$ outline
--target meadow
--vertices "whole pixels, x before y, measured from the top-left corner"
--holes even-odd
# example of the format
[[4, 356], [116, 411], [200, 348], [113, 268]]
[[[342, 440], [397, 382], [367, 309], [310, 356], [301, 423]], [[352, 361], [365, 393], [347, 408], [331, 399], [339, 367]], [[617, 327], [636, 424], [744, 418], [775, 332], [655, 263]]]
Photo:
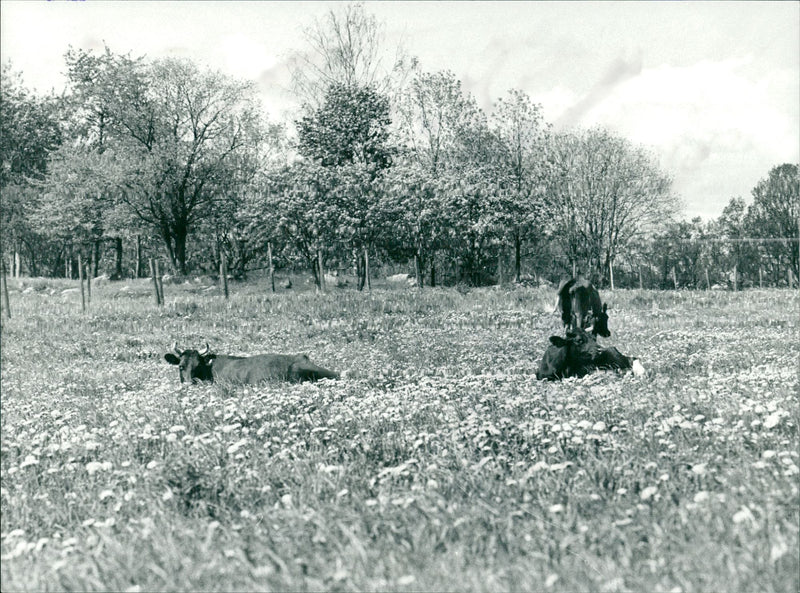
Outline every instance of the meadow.
[[[535, 372], [550, 335], [563, 333], [553, 309], [553, 288], [389, 289], [268, 293], [264, 283], [234, 284], [227, 302], [216, 287], [194, 284], [165, 286], [167, 305], [159, 309], [145, 280], [95, 285], [90, 310], [81, 314], [79, 294], [61, 291], [78, 283], [41, 280], [11, 291], [12, 319], [2, 318], [2, 377], [0, 465], [2, 590], [141, 591], [761, 591], [797, 591], [800, 586], [798, 431], [800, 424], [800, 296], [791, 290], [749, 290], [742, 292], [600, 291], [609, 306], [611, 338], [601, 341], [643, 361], [645, 376], [604, 372], [558, 382], [537, 382]], [[175, 340], [183, 347], [209, 345], [221, 354], [306, 353], [317, 363], [346, 374], [343, 379], [312, 384], [180, 385], [177, 369], [162, 358]]]

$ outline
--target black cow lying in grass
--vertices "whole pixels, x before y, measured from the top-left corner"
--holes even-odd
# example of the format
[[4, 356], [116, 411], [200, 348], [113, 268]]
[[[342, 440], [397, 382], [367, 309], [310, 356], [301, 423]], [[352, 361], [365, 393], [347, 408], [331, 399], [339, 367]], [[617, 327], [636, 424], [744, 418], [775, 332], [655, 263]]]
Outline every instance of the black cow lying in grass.
[[264, 354], [248, 357], [218, 355], [210, 351], [207, 343], [202, 351], [191, 349], [181, 351], [174, 342], [172, 352], [166, 353], [164, 357], [168, 363], [179, 366], [181, 383], [188, 382], [225, 380], [242, 384], [254, 384], [270, 380], [281, 380], [293, 382], [312, 381], [324, 378], [338, 378], [339, 374], [313, 364], [306, 355]]
[[610, 334], [608, 326], [607, 304], [602, 304], [598, 291], [588, 280], [579, 277], [561, 282], [558, 291], [558, 301], [557, 308], [561, 309], [563, 324], [571, 329], [585, 329], [590, 328], [591, 334], [609, 338]]
[[623, 355], [614, 347], [599, 349], [595, 337], [581, 329], [577, 329], [567, 333], [566, 338], [555, 336], [550, 337], [551, 344], [545, 352], [536, 375], [538, 379], [559, 379], [571, 377], [582, 377], [596, 369], [609, 369], [626, 370], [631, 369], [637, 375], [643, 374], [644, 370], [638, 359]]

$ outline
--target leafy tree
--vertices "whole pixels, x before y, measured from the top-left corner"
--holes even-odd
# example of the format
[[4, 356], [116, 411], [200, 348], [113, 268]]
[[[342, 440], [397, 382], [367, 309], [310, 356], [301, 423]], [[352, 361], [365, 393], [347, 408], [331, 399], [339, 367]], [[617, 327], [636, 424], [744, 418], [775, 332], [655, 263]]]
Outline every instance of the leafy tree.
[[328, 89], [324, 104], [297, 122], [298, 148], [301, 155], [317, 160], [324, 166], [337, 166], [357, 162], [372, 165], [379, 169], [390, 166], [392, 150], [389, 145], [389, 130], [390, 120], [388, 99], [368, 87], [347, 86], [334, 82]]
[[548, 175], [546, 213], [550, 223], [550, 233], [562, 244], [572, 263], [585, 262], [587, 274], [599, 281], [607, 277], [606, 273], [620, 253], [635, 241], [640, 240], [669, 221], [678, 209], [678, 203], [670, 191], [671, 181], [658, 167], [651, 155], [602, 129], [595, 129], [587, 131], [557, 135], [550, 149], [550, 169]]
[[119, 185], [114, 189], [126, 210], [160, 236], [176, 271], [184, 275], [187, 270], [187, 237], [202, 222], [218, 215], [222, 203], [255, 173], [255, 157], [262, 131], [251, 84], [243, 83], [214, 72], [200, 69], [190, 61], [169, 59], [147, 62], [123, 56], [106, 56], [99, 63], [103, 76], [83, 76], [84, 70], [92, 71], [97, 64], [89, 59], [86, 52], [79, 51], [68, 57], [71, 80], [81, 95], [91, 99], [90, 104], [100, 106], [89, 111], [96, 125], [87, 127], [92, 138], [99, 125], [103, 131], [103, 150], [112, 152], [120, 174]]
[[519, 283], [521, 274], [521, 248], [523, 240], [537, 236], [541, 221], [544, 197], [545, 155], [548, 127], [544, 122], [540, 105], [533, 103], [524, 91], [512, 89], [505, 98], [498, 101], [491, 118], [493, 131], [499, 141], [499, 188], [505, 198], [504, 210], [507, 215], [506, 225], [509, 230], [514, 249], [514, 279]]
[[46, 174], [49, 154], [60, 146], [63, 136], [60, 99], [52, 96], [40, 97], [33, 95], [24, 87], [21, 74], [13, 71], [10, 63], [4, 63], [2, 67], [0, 91], [0, 224], [2, 228], [0, 235], [0, 255], [10, 248], [17, 253], [21, 248], [27, 253], [31, 272], [35, 274], [37, 270], [37, 258], [44, 250], [44, 238], [36, 232], [29, 223], [29, 212], [35, 208], [38, 202], [38, 193], [31, 187], [31, 183], [41, 179]]
[[753, 237], [785, 240], [764, 242], [761, 246], [762, 251], [776, 268], [780, 268], [780, 261], [790, 266], [796, 279], [800, 277], [800, 189], [800, 178], [797, 164], [782, 164], [771, 169], [767, 177], [759, 181], [752, 191], [754, 201], [748, 209], [745, 222], [747, 228]]

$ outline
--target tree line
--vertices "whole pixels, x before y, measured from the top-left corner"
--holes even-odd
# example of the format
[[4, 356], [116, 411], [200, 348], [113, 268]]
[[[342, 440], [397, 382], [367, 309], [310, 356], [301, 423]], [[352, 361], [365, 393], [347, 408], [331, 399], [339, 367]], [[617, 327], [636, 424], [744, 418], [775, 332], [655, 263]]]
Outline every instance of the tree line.
[[[304, 107], [292, 124], [271, 123], [263, 113], [254, 86], [184, 59], [153, 59], [70, 48], [64, 55], [69, 87], [62, 96], [33, 94], [24, 87], [21, 75], [4, 63], [0, 123], [2, 256], [14, 272], [40, 276], [77, 277], [77, 256], [92, 263], [91, 274], [143, 277], [147, 256], [162, 256], [176, 275], [217, 271], [223, 255], [235, 277], [268, 266], [307, 270], [321, 288], [325, 269], [353, 269], [362, 289], [374, 264], [408, 265], [419, 286], [458, 282], [477, 286], [531, 275], [553, 280], [578, 270], [600, 284], [634, 285], [647, 275], [649, 285], [697, 286], [727, 281], [733, 269], [741, 282], [789, 283], [788, 269], [798, 276], [798, 165], [776, 165], [754, 189], [751, 206], [734, 197], [718, 220], [682, 222], [670, 178], [650, 151], [602, 128], [555, 132], [544, 119], [541, 107], [522, 91], [513, 88], [486, 114], [451, 71], [427, 72], [398, 50], [387, 63], [380, 24], [359, 4], [329, 13], [306, 30], [306, 47], [294, 60], [294, 91]], [[753, 237], [785, 241], [739, 242]]]

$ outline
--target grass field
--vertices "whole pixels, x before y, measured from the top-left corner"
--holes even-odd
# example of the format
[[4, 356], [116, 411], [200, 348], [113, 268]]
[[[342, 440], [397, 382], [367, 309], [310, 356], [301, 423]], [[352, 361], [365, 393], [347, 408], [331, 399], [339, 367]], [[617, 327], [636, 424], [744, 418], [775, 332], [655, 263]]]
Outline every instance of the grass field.
[[[166, 286], [167, 306], [157, 309], [146, 281], [95, 286], [90, 310], [82, 315], [78, 293], [61, 294], [67, 283], [38, 281], [28, 293], [12, 292], [12, 320], [2, 319], [2, 590], [100, 590], [639, 591], [799, 591], [799, 464], [800, 301], [796, 291], [697, 292], [605, 291], [613, 337], [602, 342], [640, 358], [648, 373], [641, 377], [604, 372], [556, 383], [536, 382], [535, 371], [550, 335], [562, 332], [553, 310], [553, 288], [386, 290], [267, 294], [263, 285], [234, 285], [230, 301], [200, 285]], [[298, 384], [180, 386], [177, 370], [162, 359], [174, 339], [184, 347], [209, 344], [221, 353], [307, 352], [315, 363], [346, 373], [344, 380]]]

